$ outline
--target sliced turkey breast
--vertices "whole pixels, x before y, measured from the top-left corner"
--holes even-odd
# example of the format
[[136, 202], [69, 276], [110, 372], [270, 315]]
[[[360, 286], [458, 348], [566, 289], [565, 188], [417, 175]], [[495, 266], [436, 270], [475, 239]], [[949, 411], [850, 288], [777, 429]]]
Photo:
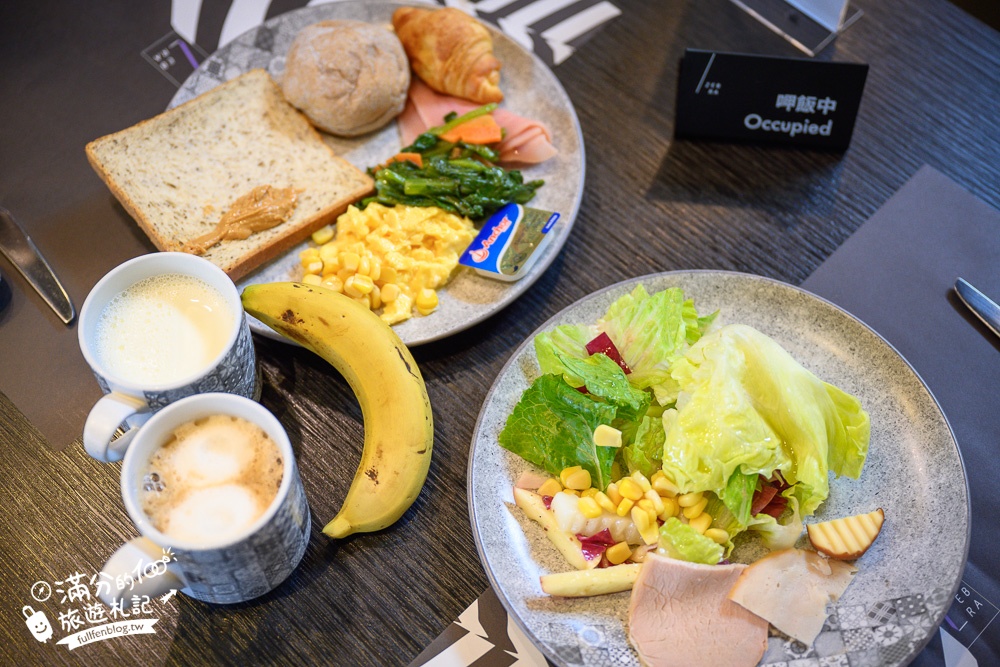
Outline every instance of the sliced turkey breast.
[[841, 561], [828, 559], [813, 551], [796, 549], [788, 549], [774, 552], [747, 567], [729, 593], [729, 599], [774, 625], [777, 629], [807, 645], [812, 645], [821, 630], [826, 617], [826, 605], [840, 598], [852, 580], [857, 568]]
[[736, 667], [757, 665], [767, 646], [768, 623], [727, 598], [728, 593], [747, 566], [741, 564], [725, 565], [702, 565], [651, 554], [645, 560], [639, 575], [633, 586], [629, 611], [629, 636], [643, 663], [649, 667]]

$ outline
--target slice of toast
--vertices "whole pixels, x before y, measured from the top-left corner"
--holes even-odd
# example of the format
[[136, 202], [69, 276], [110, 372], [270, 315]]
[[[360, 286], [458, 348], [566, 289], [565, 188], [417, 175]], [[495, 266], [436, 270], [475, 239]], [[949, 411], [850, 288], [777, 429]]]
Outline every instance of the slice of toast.
[[372, 178], [332, 152], [306, 118], [285, 100], [279, 87], [265, 70], [256, 69], [221, 85], [184, 104], [124, 130], [92, 141], [85, 148], [92, 167], [159, 250], [181, 251], [185, 243], [212, 230], [234, 201], [259, 185], [299, 189], [297, 204], [287, 221], [242, 240], [226, 240], [209, 249], [203, 256], [224, 270], [235, 281], [307, 238], [312, 232], [336, 219], [349, 205], [373, 190]]

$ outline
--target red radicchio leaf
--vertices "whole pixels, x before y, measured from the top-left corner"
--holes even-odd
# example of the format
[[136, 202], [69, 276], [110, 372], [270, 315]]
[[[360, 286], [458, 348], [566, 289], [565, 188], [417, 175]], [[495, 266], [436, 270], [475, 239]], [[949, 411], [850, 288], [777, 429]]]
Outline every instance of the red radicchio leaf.
[[782, 496], [777, 496], [761, 511], [764, 513], [776, 519], [779, 519], [783, 513], [788, 503], [788, 499]]
[[765, 507], [769, 504], [778, 492], [778, 489], [770, 484], [761, 476], [761, 487], [755, 492], [753, 497], [750, 515], [754, 516], [763, 511]]
[[613, 546], [615, 542], [611, 535], [610, 530], [607, 528], [591, 536], [585, 536], [581, 534], [576, 535], [577, 539], [581, 542], [582, 552], [586, 560], [592, 560], [600, 557], [608, 547]]
[[619, 351], [610, 338], [606, 333], [602, 333], [586, 344], [586, 348], [589, 354], [603, 353], [617, 363], [622, 369], [625, 374], [631, 373], [631, 370], [623, 359]]

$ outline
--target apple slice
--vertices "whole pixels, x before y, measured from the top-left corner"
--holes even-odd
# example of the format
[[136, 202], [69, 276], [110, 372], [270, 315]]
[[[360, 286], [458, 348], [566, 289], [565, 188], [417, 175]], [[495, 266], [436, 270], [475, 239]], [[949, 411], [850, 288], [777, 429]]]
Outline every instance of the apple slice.
[[884, 513], [881, 508], [869, 513], [840, 518], [807, 526], [808, 536], [813, 547], [832, 558], [840, 560], [853, 560], [865, 553], [879, 534], [884, 521]]

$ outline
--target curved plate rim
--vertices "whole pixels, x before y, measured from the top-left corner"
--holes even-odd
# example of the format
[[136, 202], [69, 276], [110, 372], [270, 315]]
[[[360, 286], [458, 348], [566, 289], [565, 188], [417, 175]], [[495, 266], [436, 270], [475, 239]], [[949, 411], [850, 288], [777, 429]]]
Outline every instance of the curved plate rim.
[[[971, 500], [967, 472], [961, 450], [949, 421], [934, 393], [910, 362], [885, 338], [860, 318], [825, 298], [803, 288], [773, 278], [735, 271], [701, 269], [697, 270], [677, 270], [653, 273], [620, 281], [590, 293], [566, 306], [542, 323], [514, 349], [498, 373], [483, 402], [474, 427], [467, 467], [467, 493], [470, 524], [478, 554], [492, 589], [510, 618], [539, 651], [553, 664], [562, 667], [569, 666], [534, 634], [517, 612], [507, 595], [499, 586], [492, 568], [488, 565], [480, 533], [477, 529], [477, 515], [474, 500], [473, 467], [479, 433], [488, 407], [498, 389], [499, 380], [505, 376], [538, 334], [560, 322], [565, 315], [585, 302], [617, 290], [625, 291], [627, 287], [653, 279], [698, 275], [714, 275], [744, 278], [750, 281], [761, 281], [792, 290], [814, 299], [831, 308], [862, 326], [897, 356], [926, 392], [948, 432], [961, 469], [966, 517], [966, 528], [961, 562], [956, 579], [951, 586], [949, 598], [953, 598], [960, 585], [967, 562], [971, 539]], [[898, 665], [908, 664], [927, 646], [934, 634], [932, 629]], [[935, 617], [933, 628], [940, 627], [948, 608], [944, 608]]]
[[[402, 341], [409, 347], [435, 342], [466, 330], [486, 320], [500, 312], [522, 295], [542, 276], [560, 254], [573, 229], [581, 206], [586, 176], [586, 151], [582, 130], [575, 107], [558, 77], [534, 52], [528, 50], [488, 22], [481, 21], [495, 39], [501, 39], [512, 45], [531, 58], [536, 69], [546, 73], [558, 94], [560, 102], [571, 118], [578, 145], [579, 175], [570, 211], [564, 215], [560, 211], [562, 233], [551, 241], [545, 252], [520, 280], [512, 283], [503, 293], [502, 297], [471, 317], [455, 326], [437, 333], [414, 338], [401, 336]], [[422, 5], [438, 8], [438, 4], [421, 0], [408, 1], [398, 0], [337, 0], [330, 2], [307, 6], [291, 10], [266, 20], [261, 24], [246, 31], [225, 45], [221, 46], [200, 64], [198, 69], [186, 78], [168, 104], [168, 110], [179, 104], [189, 82], [209, 62], [230, 44], [255, 34], [263, 28], [269, 28], [293, 15], [311, 13], [322, 14], [350, 5], [366, 6], [370, 7], [375, 5], [404, 6]], [[253, 317], [248, 315], [248, 322], [255, 333], [283, 343], [294, 344]], [[239, 284], [244, 286], [252, 283], [255, 271], [242, 279]]]

